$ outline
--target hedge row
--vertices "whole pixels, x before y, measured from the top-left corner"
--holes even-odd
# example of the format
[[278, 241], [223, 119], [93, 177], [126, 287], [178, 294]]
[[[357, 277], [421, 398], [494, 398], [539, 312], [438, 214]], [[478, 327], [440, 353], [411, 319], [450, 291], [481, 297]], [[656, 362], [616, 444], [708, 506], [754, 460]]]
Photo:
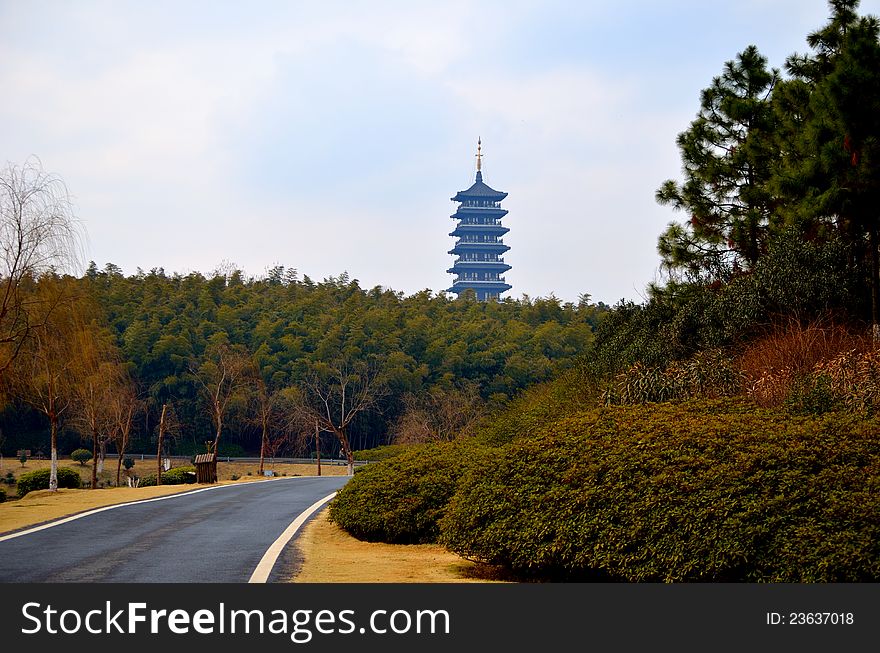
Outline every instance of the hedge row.
[[[25, 473], [20, 476], [17, 481], [17, 492], [19, 497], [23, 497], [30, 491], [49, 489], [50, 476], [51, 470], [48, 468], [44, 468]], [[79, 489], [82, 484], [81, 478], [79, 474], [76, 470], [65, 467], [59, 467], [57, 471], [58, 488], [64, 488]]]
[[[162, 473], [162, 485], [192, 484], [196, 482], [196, 470], [194, 466], [183, 466], [176, 467]], [[156, 474], [149, 474], [139, 478], [139, 487], [156, 486]]]
[[[815, 582], [880, 580], [880, 440], [876, 437], [880, 424], [842, 414], [791, 417], [778, 410], [763, 410], [741, 399], [601, 408], [567, 418], [494, 451], [491, 463], [469, 464], [454, 450], [445, 455], [412, 452], [405, 467], [381, 463], [368, 470], [378, 484], [350, 484], [339, 495], [365, 511], [373, 536], [382, 536], [377, 520], [423, 501], [416, 473], [423, 468], [455, 485], [433, 496], [432, 513], [440, 516], [438, 526], [425, 532], [458, 553], [543, 579], [608, 579], [630, 581], [752, 581]], [[361, 524], [353, 511], [343, 526], [358, 537]], [[381, 505], [381, 512], [368, 510], [372, 504]], [[436, 468], [444, 464], [463, 473]]]
[[359, 539], [395, 543], [422, 543], [436, 541], [439, 532], [438, 524], [456, 488], [458, 479], [470, 466], [478, 464], [484, 455], [484, 449], [469, 443], [445, 443], [414, 447], [383, 462], [361, 468], [339, 493], [330, 508], [330, 518]]
[[353, 459], [361, 461], [377, 461], [386, 460], [405, 452], [407, 449], [407, 445], [399, 445], [394, 444], [376, 447], [371, 449], [359, 450], [353, 452]]

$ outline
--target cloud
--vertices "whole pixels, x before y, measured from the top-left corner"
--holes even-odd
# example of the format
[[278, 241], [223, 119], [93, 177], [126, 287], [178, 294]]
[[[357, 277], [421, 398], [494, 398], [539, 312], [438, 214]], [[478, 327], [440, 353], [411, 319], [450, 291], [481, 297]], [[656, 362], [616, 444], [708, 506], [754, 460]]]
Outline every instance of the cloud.
[[[804, 42], [803, 22], [822, 24], [825, 8], [751, 0], [732, 9], [704, 3], [683, 3], [469, 2], [456, 2], [176, 3], [83, 2], [72, 4], [0, 3], [0, 85], [8, 99], [0, 104], [4, 149], [0, 156], [17, 162], [34, 153], [67, 181], [89, 231], [94, 259], [135, 267], [209, 271], [225, 258], [256, 274], [277, 262], [318, 278], [347, 270], [366, 285], [380, 284], [408, 291], [448, 288], [453, 204], [447, 199], [472, 181], [474, 140], [483, 136], [487, 182], [508, 192], [512, 295], [555, 293], [570, 300], [585, 291], [604, 301], [636, 296], [656, 271], [656, 236], [674, 215], [653, 202], [654, 188], [680, 170], [674, 139], [696, 113], [698, 93], [724, 61], [750, 42], [777, 49]], [[861, 11], [875, 11], [880, 1], [863, 2]], [[796, 27], [780, 27], [779, 14]]]

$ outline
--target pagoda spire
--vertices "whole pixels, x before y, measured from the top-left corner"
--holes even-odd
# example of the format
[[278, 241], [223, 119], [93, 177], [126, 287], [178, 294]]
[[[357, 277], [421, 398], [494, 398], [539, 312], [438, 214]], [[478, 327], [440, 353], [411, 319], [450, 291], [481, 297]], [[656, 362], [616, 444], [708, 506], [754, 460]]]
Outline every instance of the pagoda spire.
[[476, 170], [479, 174], [481, 171], [481, 164], [482, 160], [481, 147], [481, 139], [482, 138], [478, 137], [478, 142], [476, 158], [477, 160]]

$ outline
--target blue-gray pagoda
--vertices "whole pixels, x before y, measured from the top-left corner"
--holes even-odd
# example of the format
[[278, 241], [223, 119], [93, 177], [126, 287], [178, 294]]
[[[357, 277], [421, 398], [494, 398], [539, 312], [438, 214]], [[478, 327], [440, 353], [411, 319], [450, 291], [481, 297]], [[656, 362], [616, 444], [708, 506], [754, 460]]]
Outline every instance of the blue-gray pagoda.
[[447, 252], [458, 257], [447, 272], [457, 276], [448, 292], [459, 294], [468, 290], [475, 291], [477, 299], [483, 301], [500, 298], [500, 294], [511, 289], [502, 274], [511, 268], [501, 256], [510, 248], [504, 244], [502, 236], [510, 230], [502, 225], [501, 220], [509, 212], [501, 207], [500, 202], [507, 197], [507, 193], [494, 190], [483, 182], [481, 167], [482, 160], [481, 142], [478, 138], [476, 177], [475, 182], [469, 189], [457, 193], [451, 200], [460, 203], [456, 212], [450, 217], [458, 221], [455, 230], [448, 235], [458, 238], [453, 249]]

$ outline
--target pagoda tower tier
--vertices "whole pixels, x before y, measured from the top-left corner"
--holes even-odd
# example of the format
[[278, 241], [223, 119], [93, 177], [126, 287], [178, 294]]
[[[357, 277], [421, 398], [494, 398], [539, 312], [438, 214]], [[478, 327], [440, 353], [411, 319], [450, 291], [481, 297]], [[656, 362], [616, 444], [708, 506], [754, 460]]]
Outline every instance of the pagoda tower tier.
[[452, 267], [446, 271], [457, 276], [448, 291], [457, 294], [470, 290], [474, 291], [478, 300], [498, 299], [502, 293], [512, 289], [501, 274], [511, 269], [501, 256], [510, 249], [503, 241], [503, 236], [510, 230], [501, 224], [501, 220], [509, 212], [499, 204], [507, 197], [507, 193], [494, 190], [483, 182], [481, 167], [481, 141], [478, 139], [476, 179], [473, 185], [465, 191], [459, 191], [451, 200], [460, 203], [455, 213], [450, 217], [458, 221], [456, 227], [449, 235], [458, 239], [453, 248], [448, 253], [457, 256]]

